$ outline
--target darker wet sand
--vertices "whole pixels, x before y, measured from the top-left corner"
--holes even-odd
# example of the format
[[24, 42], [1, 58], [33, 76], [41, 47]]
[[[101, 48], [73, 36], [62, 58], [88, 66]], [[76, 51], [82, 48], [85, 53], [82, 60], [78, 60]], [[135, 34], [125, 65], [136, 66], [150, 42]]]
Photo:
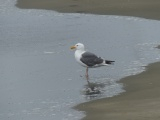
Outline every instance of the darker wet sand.
[[54, 10], [59, 12], [70, 13], [85, 13], [98, 14], [113, 15], [132, 16], [141, 17], [149, 19], [153, 19], [160, 20], [160, 14], [159, 16], [160, 6], [160, 0], [18, 0], [17, 4], [16, 5], [17, 7], [27, 9], [41, 9]]
[[123, 88], [127, 91], [117, 96], [111, 98], [107, 98], [93, 101], [85, 103], [83, 103], [75, 107], [75, 109], [77, 109], [81, 111], [85, 111], [87, 116], [83, 119], [86, 120], [136, 120], [160, 120], [160, 73], [159, 75], [160, 67], [160, 62], [156, 63], [153, 63], [148, 66], [146, 71], [142, 73], [137, 75], [131, 76], [125, 78], [120, 81], [125, 87]]
[[[106, 98], [85, 103], [83, 103], [75, 107], [76, 110], [85, 111], [87, 116], [82, 119], [87, 120], [160, 120], [160, 71], [160, 62], [154, 63], [148, 66], [146, 71], [142, 73], [137, 75], [131, 76], [125, 78], [120, 81], [124, 86], [125, 92], [121, 94], [111, 98]], [[160, 14], [159, 16], [160, 6], [160, 1], [158, 0], [101, 0], [18, 0], [17, 7], [26, 9], [41, 9], [54, 10], [59, 12], [72, 13], [91, 13], [96, 14], [117, 15], [132, 16], [141, 17], [149, 19], [153, 19], [160, 20]], [[157, 47], [160, 48], [160, 46]]]

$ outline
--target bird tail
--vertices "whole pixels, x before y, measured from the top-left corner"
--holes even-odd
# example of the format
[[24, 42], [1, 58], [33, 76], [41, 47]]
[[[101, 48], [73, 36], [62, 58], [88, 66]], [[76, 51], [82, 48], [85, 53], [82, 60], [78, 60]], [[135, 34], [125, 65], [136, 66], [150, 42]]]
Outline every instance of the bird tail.
[[105, 63], [108, 64], [114, 64], [115, 61], [105, 60]]

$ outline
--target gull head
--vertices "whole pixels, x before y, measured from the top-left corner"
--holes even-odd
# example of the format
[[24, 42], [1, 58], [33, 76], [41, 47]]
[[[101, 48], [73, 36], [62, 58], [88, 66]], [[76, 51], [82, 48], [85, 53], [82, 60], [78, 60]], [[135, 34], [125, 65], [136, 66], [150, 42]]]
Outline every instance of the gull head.
[[75, 44], [76, 45], [69, 47], [72, 49], [80, 50], [84, 50], [84, 45], [82, 43], [79, 43]]

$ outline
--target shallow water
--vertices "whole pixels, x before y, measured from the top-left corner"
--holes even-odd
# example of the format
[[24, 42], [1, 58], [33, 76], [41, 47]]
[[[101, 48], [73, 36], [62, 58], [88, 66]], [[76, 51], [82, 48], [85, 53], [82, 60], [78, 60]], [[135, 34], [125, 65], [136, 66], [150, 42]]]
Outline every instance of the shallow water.
[[[82, 118], [85, 114], [71, 109], [74, 105], [91, 100], [106, 97], [110, 97], [124, 92], [123, 85], [115, 82], [121, 78], [130, 75], [136, 74], [143, 71], [145, 66], [149, 63], [159, 61], [160, 57], [159, 50], [155, 48], [160, 42], [160, 21], [141, 19], [142, 18], [113, 16], [97, 15], [75, 14], [65, 14], [44, 10], [22, 10], [14, 7], [15, 1], [13, 0], [0, 0], [0, 62], [0, 107], [0, 119], [5, 120], [20, 120], [18, 119], [26, 120], [30, 119], [39, 120], [76, 120]], [[71, 45], [73, 45], [78, 42], [81, 42], [85, 44], [87, 50], [93, 52], [102, 57], [116, 61], [114, 65], [95, 69], [89, 69], [90, 78], [90, 82], [101, 90], [100, 94], [88, 95], [84, 93], [88, 84], [84, 76], [85, 69], [76, 63], [74, 57], [74, 52], [69, 49]]]

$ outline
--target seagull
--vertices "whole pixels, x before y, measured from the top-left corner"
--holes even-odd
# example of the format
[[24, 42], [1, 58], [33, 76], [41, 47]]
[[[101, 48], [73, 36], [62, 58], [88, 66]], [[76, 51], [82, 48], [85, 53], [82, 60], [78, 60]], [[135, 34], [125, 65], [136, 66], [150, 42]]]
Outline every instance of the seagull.
[[106, 66], [109, 64], [113, 64], [115, 61], [108, 60], [102, 59], [104, 58], [99, 57], [96, 55], [90, 52], [85, 51], [85, 48], [83, 44], [82, 43], [79, 43], [75, 44], [76, 45], [69, 47], [72, 49], [76, 49], [75, 54], [75, 58], [78, 63], [84, 67], [86, 67], [86, 76], [87, 82], [89, 77], [88, 72], [88, 68], [93, 68], [97, 67]]

